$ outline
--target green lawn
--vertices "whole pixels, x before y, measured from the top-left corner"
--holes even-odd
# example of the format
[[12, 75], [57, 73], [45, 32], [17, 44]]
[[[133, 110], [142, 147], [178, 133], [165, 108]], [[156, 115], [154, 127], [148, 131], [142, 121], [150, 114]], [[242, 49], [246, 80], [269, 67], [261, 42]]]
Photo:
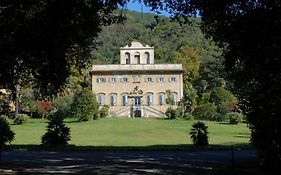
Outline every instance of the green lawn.
[[[176, 145], [191, 144], [190, 136], [188, 134], [191, 128], [191, 125], [196, 121], [174, 120], [150, 119], [140, 118], [142, 119], [126, 119], [107, 118], [94, 121], [84, 122], [76, 122], [75, 120], [69, 119], [65, 121], [67, 126], [71, 128], [71, 144], [78, 146], [123, 146], [121, 147], [136, 146], [169, 145]], [[248, 144], [250, 132], [245, 124], [234, 125], [222, 124], [214, 122], [209, 122], [205, 122], [209, 127], [209, 144], [217, 145]], [[45, 133], [47, 124], [46, 120], [38, 119], [31, 119], [28, 123], [21, 125], [12, 125], [12, 130], [16, 133], [15, 140], [11, 143], [14, 145], [36, 145], [40, 144], [41, 136]]]

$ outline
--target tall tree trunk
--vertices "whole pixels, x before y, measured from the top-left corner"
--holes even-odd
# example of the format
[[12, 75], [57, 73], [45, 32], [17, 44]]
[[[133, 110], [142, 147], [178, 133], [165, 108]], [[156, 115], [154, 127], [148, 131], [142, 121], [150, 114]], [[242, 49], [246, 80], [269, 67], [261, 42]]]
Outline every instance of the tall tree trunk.
[[17, 84], [15, 89], [16, 91], [15, 106], [15, 119], [18, 115], [19, 111], [19, 98], [20, 86], [21, 85]]
[[1, 142], [3, 141], [0, 141], [0, 163], [2, 159], [2, 143]]

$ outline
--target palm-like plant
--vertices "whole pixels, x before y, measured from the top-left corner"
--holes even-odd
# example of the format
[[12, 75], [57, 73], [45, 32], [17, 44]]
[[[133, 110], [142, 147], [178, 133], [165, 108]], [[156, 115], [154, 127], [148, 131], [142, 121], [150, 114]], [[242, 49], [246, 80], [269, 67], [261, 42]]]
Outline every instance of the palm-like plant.
[[59, 111], [55, 110], [49, 113], [47, 117], [49, 120], [47, 128], [47, 132], [42, 136], [42, 144], [46, 146], [63, 145], [67, 145], [70, 140], [70, 128], [66, 127], [64, 123], [63, 122], [63, 112], [58, 110]]
[[6, 121], [6, 117], [2, 116], [0, 116], [0, 161], [1, 159], [2, 146], [4, 146], [6, 142], [11, 142], [14, 138], [15, 133], [12, 131], [7, 120]]
[[194, 123], [192, 126], [191, 132], [189, 134], [191, 135], [191, 139], [192, 139], [194, 145], [199, 146], [203, 146], [208, 145], [208, 126], [206, 126], [203, 122], [197, 121], [199, 122]]

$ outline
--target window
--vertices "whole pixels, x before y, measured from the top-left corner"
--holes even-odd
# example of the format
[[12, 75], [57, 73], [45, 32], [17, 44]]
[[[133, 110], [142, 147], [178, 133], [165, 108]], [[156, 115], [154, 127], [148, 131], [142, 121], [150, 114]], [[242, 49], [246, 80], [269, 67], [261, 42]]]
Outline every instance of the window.
[[135, 96], [134, 98], [135, 102], [135, 105], [138, 105], [136, 106], [141, 105], [141, 97], [139, 96]]
[[152, 77], [147, 77], [145, 81], [148, 82], [153, 82], [153, 81]]
[[125, 83], [129, 82], [128, 79], [128, 77], [123, 77], [122, 76], [121, 81]]
[[158, 80], [158, 82], [164, 82], [164, 77], [159, 77]]
[[140, 75], [134, 75], [133, 77], [134, 83], [140, 83], [141, 82]]
[[105, 94], [100, 94], [99, 93], [98, 98], [99, 105], [104, 105], [105, 103], [105, 98], [104, 100]]
[[136, 64], [140, 64], [140, 53], [137, 52], [135, 55]]
[[125, 53], [125, 64], [130, 64], [130, 55], [127, 51], [127, 53]]
[[111, 106], [115, 106], [116, 104], [116, 94], [111, 94], [110, 97], [110, 102]]
[[150, 56], [148, 52], [145, 52], [146, 62], [148, 64], [150, 64]]
[[122, 102], [123, 106], [126, 106], [128, 103], [128, 95], [126, 94], [125, 93], [122, 97]]
[[170, 82], [176, 82], [176, 77], [172, 77], [168, 80], [170, 80]]
[[148, 106], [152, 105], [153, 101], [153, 94], [151, 93], [150, 92], [147, 96], [147, 104]]
[[165, 100], [164, 94], [159, 94], [159, 104], [162, 105], [164, 104]]
[[97, 79], [97, 83], [105, 83], [106, 82], [105, 78], [101, 77], [100, 77], [98, 78]]
[[177, 103], [177, 93], [175, 91], [172, 95], [172, 99], [175, 104]]
[[117, 81], [115, 77], [111, 77], [113, 78], [110, 78], [110, 82], [112, 83], [116, 83]]

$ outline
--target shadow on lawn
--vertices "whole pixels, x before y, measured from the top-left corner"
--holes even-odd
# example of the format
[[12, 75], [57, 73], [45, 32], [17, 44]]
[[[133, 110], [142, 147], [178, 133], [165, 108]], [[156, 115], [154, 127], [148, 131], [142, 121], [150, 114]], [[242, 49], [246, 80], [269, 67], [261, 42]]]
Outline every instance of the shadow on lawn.
[[[47, 175], [56, 174], [129, 174], [165, 174], [206, 175], [212, 174], [215, 175], [229, 174], [234, 175], [249, 175], [251, 174], [258, 175], [256, 167], [254, 163], [250, 172], [248, 164], [249, 166], [254, 161], [243, 163], [246, 168], [237, 165], [235, 168], [231, 166], [230, 159], [231, 154], [227, 154], [228, 157], [222, 162], [218, 162], [203, 156], [198, 157], [194, 151], [198, 150], [199, 155], [200, 151], [211, 150], [228, 150], [232, 148], [232, 146], [227, 146], [211, 145], [207, 147], [196, 148], [191, 145], [162, 145], [140, 146], [128, 146], [124, 147], [108, 146], [81, 146], [69, 145], [62, 147], [57, 147], [47, 148], [40, 145], [11, 145], [6, 149], [21, 150], [25, 151], [6, 152], [7, 159], [1, 163], [0, 173], [1, 175], [1, 167], [4, 170], [11, 170], [10, 174], [24, 175], [43, 174]], [[234, 146], [237, 148], [250, 148], [245, 144], [239, 144]], [[111, 152], [110, 154], [98, 153], [94, 152]], [[86, 154], [81, 154], [84, 150]], [[217, 157], [219, 155], [215, 154], [213, 156]], [[72, 154], [77, 151], [78, 154]], [[180, 152], [186, 150], [188, 152]], [[93, 150], [93, 154], [89, 153]], [[159, 151], [157, 152], [150, 152], [152, 151]]]
[[200, 147], [191, 145], [192, 144], [172, 145], [160, 145], [138, 146], [80, 146], [74, 145], [58, 146], [54, 146], [48, 147], [40, 145], [9, 145], [5, 147], [5, 150], [16, 150], [37, 151], [75, 151], [80, 152], [80, 151], [107, 152], [133, 151], [194, 151], [199, 150], [197, 151], [212, 150], [230, 150], [234, 148], [234, 149], [241, 150], [246, 150], [253, 149], [253, 145], [242, 143], [244, 144], [226, 145], [212, 145]]

